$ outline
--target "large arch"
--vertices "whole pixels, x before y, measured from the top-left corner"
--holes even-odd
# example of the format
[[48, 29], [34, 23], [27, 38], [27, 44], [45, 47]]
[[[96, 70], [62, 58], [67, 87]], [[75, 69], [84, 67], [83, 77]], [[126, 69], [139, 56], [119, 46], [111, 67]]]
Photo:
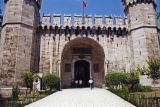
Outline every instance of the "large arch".
[[68, 42], [65, 46], [62, 53], [61, 60], [61, 87], [64, 88], [70, 88], [72, 83], [75, 79], [74, 74], [75, 70], [74, 66], [75, 62], [82, 60], [86, 61], [90, 63], [90, 78], [93, 78], [95, 87], [102, 87], [102, 86], [104, 82], [104, 77], [105, 73], [104, 64], [105, 56], [104, 51], [101, 45], [96, 41], [90, 38], [82, 37], [78, 38], [76, 38]]

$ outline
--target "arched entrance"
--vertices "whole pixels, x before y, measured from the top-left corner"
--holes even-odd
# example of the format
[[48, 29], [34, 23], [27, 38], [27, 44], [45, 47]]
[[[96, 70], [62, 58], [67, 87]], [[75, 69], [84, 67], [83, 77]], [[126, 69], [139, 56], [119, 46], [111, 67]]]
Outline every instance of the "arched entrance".
[[76, 62], [75, 61], [74, 68], [74, 80], [79, 80], [77, 81], [82, 80], [82, 87], [88, 87], [89, 86], [88, 82], [90, 78], [90, 63], [84, 60], [80, 60]]
[[87, 87], [89, 78], [93, 78], [95, 87], [102, 87], [102, 86], [104, 82], [104, 60], [105, 58], [104, 51], [100, 44], [96, 41], [90, 38], [80, 37], [82, 38], [77, 38], [68, 42], [65, 46], [62, 53], [61, 62], [61, 87], [64, 88], [70, 88], [75, 80], [75, 79], [79, 80], [80, 79], [84, 79], [82, 80], [84, 83], [84, 87]]

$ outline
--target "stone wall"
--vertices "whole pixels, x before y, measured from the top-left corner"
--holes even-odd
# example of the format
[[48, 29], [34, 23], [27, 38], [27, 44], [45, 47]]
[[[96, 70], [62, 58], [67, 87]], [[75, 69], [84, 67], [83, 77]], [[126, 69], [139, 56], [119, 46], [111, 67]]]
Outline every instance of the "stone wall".
[[[90, 35], [82, 34], [82, 32], [87, 32], [86, 31], [86, 29], [83, 31], [80, 28], [79, 30], [81, 33], [77, 35], [75, 33], [71, 34], [65, 35], [65, 29], [58, 29], [61, 30], [61, 33], [59, 33], [55, 34], [55, 30], [54, 28], [52, 29], [43, 29], [43, 32], [41, 32], [41, 40], [40, 59], [40, 72], [48, 72], [59, 71], [57, 67], [59, 61], [61, 60], [61, 56], [66, 44], [68, 43], [72, 40], [83, 37], [90, 38], [94, 40], [103, 47], [105, 54], [105, 63], [108, 64], [108, 70], [107, 69], [104, 71], [108, 72], [107, 71], [117, 70], [130, 71], [131, 53], [130, 48], [130, 36], [126, 33], [124, 33], [125, 31], [118, 30], [114, 32], [113, 28], [112, 31], [111, 29], [112, 34], [107, 35], [108, 29], [99, 32], [104, 32], [104, 33], [99, 35], [95, 33], [96, 34], [88, 34]], [[117, 32], [123, 33], [124, 34], [117, 34]], [[92, 32], [97, 32], [96, 29]], [[75, 31], [75, 30], [77, 29], [71, 29]]]
[[3, 25], [1, 42], [0, 53], [0, 81], [1, 87], [10, 86], [12, 86], [13, 82], [20, 82], [20, 77], [22, 72], [26, 70], [32, 70], [32, 66], [30, 65], [33, 65], [34, 61], [33, 57], [35, 57], [33, 53], [37, 51], [35, 49], [33, 52], [34, 43], [36, 36], [36, 32], [39, 22], [39, 7], [35, 1], [31, 0], [8, 0], [6, 1], [5, 2], [5, 8]]

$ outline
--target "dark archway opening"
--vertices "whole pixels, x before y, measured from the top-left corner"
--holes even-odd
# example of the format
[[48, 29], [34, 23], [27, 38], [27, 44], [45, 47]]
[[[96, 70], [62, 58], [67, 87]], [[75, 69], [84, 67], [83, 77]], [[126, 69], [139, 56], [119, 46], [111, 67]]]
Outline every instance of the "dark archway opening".
[[74, 68], [76, 68], [74, 70], [75, 74], [74, 72], [75, 76], [75, 80], [79, 80], [77, 81], [82, 80], [82, 84], [81, 87], [89, 87], [89, 83], [88, 82], [90, 78], [90, 66], [89, 62], [82, 60], [75, 62]]

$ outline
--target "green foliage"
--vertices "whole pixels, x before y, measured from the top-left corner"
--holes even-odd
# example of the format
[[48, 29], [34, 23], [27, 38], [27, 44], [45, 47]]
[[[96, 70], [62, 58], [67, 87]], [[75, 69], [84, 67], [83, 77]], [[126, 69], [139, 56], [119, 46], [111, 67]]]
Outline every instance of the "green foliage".
[[47, 96], [52, 94], [56, 92], [58, 90], [46, 90], [45, 92], [45, 96], [46, 94]]
[[[131, 92], [136, 92], [141, 91], [139, 92], [144, 91], [149, 91], [150, 89], [150, 87], [146, 87], [139, 84], [140, 76], [140, 74], [138, 70], [135, 71], [130, 73], [116, 72], [114, 72], [107, 74], [105, 78], [106, 84], [106, 86], [110, 86], [108, 87], [112, 89], [113, 88], [115, 89], [116, 88], [116, 91], [118, 89], [118, 91], [125, 90], [129, 90]], [[118, 86], [121, 85], [121, 89], [119, 89], [117, 87]]]
[[130, 73], [130, 83], [133, 87], [133, 85], [139, 83], [140, 77], [140, 73], [137, 71]]
[[23, 81], [23, 83], [24, 83], [26, 87], [31, 89], [32, 87], [33, 82], [34, 78], [32, 72], [30, 71], [24, 71], [21, 75], [21, 77]]
[[39, 94], [47, 96], [56, 92], [58, 91], [56, 90], [42, 90], [38, 92], [40, 93]]
[[144, 68], [139, 68], [136, 70], [134, 70], [142, 75], [144, 75], [148, 74], [149, 70], [147, 67], [142, 67]]
[[37, 82], [39, 78], [39, 76], [37, 75], [33, 75], [33, 81], [36, 81]]
[[142, 85], [138, 83], [134, 85], [132, 89], [133, 92], [151, 92], [152, 90], [150, 86], [142, 86]]
[[44, 78], [44, 82], [45, 86], [49, 87], [50, 91], [54, 89], [59, 90], [60, 88], [60, 78], [55, 74], [47, 74]]
[[111, 88], [108, 90], [115, 94], [125, 99], [127, 99], [128, 95], [130, 94], [128, 89], [127, 88], [117, 89]]
[[160, 60], [158, 59], [151, 59], [148, 61], [147, 62], [149, 66], [149, 74], [148, 72], [149, 75], [154, 81], [160, 78]]
[[117, 86], [121, 84], [129, 84], [130, 78], [129, 74], [130, 75], [131, 74], [127, 73], [113, 72], [111, 73], [110, 73], [105, 76], [106, 86], [110, 86], [114, 85]]
[[110, 89], [108, 90], [119, 96], [127, 101], [131, 103], [137, 107], [158, 107], [159, 103], [157, 97], [156, 98], [151, 95], [153, 94], [148, 94], [148, 91], [146, 95], [144, 92], [129, 93], [127, 90], [123, 89], [118, 90], [114, 89]]

